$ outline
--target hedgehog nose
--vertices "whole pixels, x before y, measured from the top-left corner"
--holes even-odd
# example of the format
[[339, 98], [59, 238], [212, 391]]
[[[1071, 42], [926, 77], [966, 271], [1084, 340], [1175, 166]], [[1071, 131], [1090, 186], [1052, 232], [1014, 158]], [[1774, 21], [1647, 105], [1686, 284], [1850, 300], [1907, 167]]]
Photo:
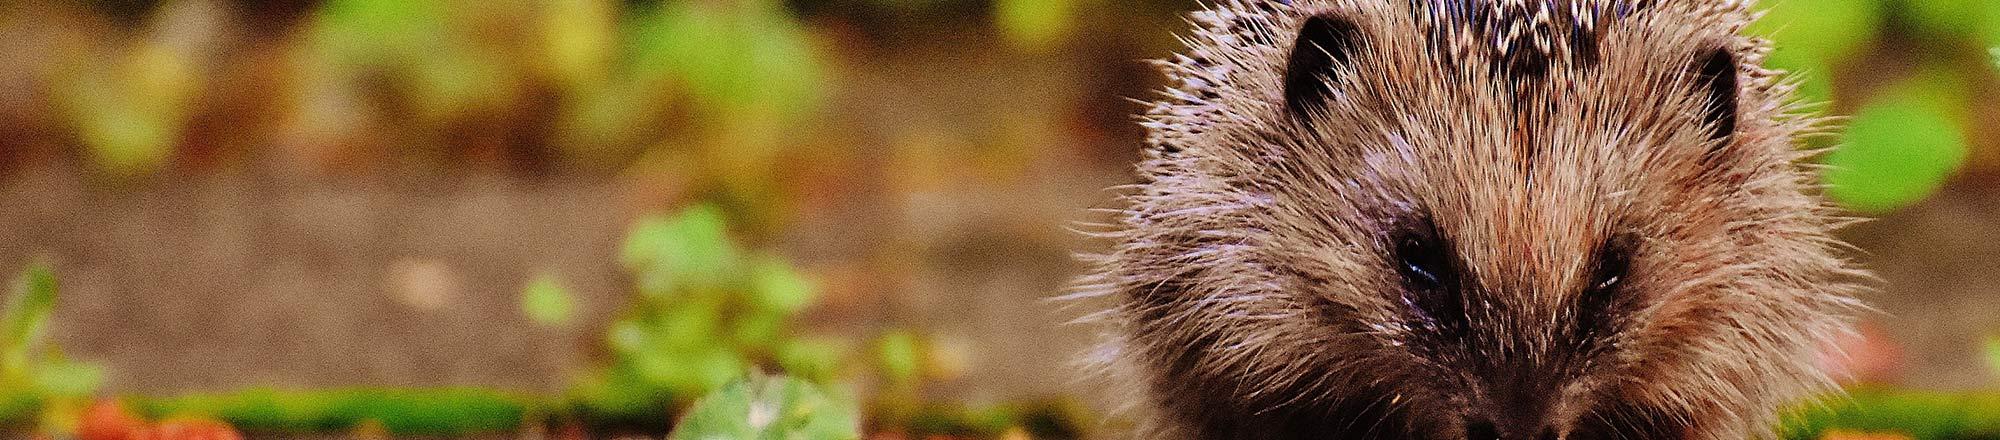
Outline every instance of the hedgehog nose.
[[1556, 400], [1554, 393], [1542, 391], [1543, 387], [1535, 386], [1534, 381], [1514, 381], [1487, 388], [1483, 411], [1475, 411], [1475, 415], [1466, 422], [1466, 440], [1561, 440], [1561, 431], [1553, 419]]

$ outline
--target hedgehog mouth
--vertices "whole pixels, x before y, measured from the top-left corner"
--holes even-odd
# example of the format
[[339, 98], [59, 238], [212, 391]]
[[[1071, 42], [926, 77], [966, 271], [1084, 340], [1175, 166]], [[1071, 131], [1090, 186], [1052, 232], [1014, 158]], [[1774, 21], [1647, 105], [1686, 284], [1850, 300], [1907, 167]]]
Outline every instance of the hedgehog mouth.
[[[1460, 411], [1438, 410], [1394, 404], [1394, 399], [1349, 399], [1345, 402], [1316, 407], [1297, 407], [1263, 415], [1262, 420], [1245, 423], [1263, 432], [1253, 437], [1264, 439], [1420, 440], [1515, 440], [1490, 430], [1481, 430], [1477, 421], [1458, 420]], [[1616, 403], [1589, 412], [1564, 429], [1549, 430], [1521, 440], [1683, 440], [1692, 432], [1691, 418], [1666, 409]]]

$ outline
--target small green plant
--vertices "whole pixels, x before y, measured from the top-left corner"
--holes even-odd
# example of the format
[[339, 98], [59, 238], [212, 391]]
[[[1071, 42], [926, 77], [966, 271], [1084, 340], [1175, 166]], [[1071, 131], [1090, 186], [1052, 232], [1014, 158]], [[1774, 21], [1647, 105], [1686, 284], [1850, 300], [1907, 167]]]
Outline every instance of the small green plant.
[[811, 283], [777, 255], [747, 253], [731, 241], [720, 209], [701, 205], [673, 216], [644, 219], [633, 229], [621, 253], [621, 261], [635, 276], [638, 294], [629, 308], [607, 328], [605, 342], [612, 358], [606, 367], [585, 378], [575, 390], [582, 412], [594, 417], [650, 425], [660, 423], [667, 409], [684, 405], [758, 368], [782, 370], [795, 377], [822, 382], [830, 379], [845, 351], [840, 341], [797, 337], [792, 330], [793, 318], [813, 301], [816, 293]]
[[1766, 61], [1769, 66], [1791, 71], [1804, 101], [1815, 103], [1835, 102], [1830, 108], [1858, 108], [1846, 122], [1843, 138], [1814, 146], [1831, 148], [1825, 157], [1828, 196], [1850, 210], [1871, 214], [1886, 214], [1917, 203], [1933, 195], [1965, 165], [1971, 132], [1964, 116], [1972, 109], [1977, 88], [1965, 68], [1968, 58], [1983, 58], [1979, 51], [1941, 51], [1918, 60], [1917, 74], [1872, 95], [1853, 95], [1848, 87], [1835, 94], [1834, 80], [1841, 67], [1865, 62], [1869, 51], [1879, 49], [1885, 29], [1903, 29], [1927, 41], [1977, 43], [1968, 47], [1985, 47], [2000, 36], [2000, 2], [1977, 0], [1932, 0], [1908, 2], [1885, 2], [1877, 0], [1827, 0], [1808, 2], [1765, 2], [1765, 15], [1753, 26], [1753, 32], [1773, 38], [1775, 48]]
[[1079, 9], [1091, 2], [1074, 0], [995, 0], [993, 4], [994, 21], [1008, 41], [1018, 48], [1030, 50], [1046, 50], [1072, 37], [1078, 24]]
[[859, 412], [853, 399], [842, 393], [832, 392], [813, 383], [783, 376], [755, 375], [744, 380], [740, 380], [701, 400], [691, 408], [668, 438], [674, 440], [850, 440], [860, 438]]
[[101, 381], [102, 373], [97, 366], [68, 360], [58, 348], [46, 341], [47, 326], [55, 310], [58, 286], [52, 270], [45, 264], [38, 263], [30, 266], [15, 279], [0, 311], [0, 426], [25, 424], [41, 409], [56, 403], [81, 401], [93, 393]]
[[1965, 163], [1970, 145], [1963, 127], [1958, 123], [1963, 107], [1955, 97], [1958, 82], [1939, 72], [1901, 84], [1871, 99], [1849, 123], [1843, 145], [1824, 157], [1828, 167], [1824, 177], [1829, 186], [1828, 194], [1850, 209], [1870, 213], [1885, 213], [1919, 202], [1937, 191]]
[[574, 297], [563, 285], [560, 279], [552, 274], [543, 274], [534, 279], [524, 288], [520, 298], [522, 311], [532, 320], [538, 324], [549, 327], [560, 327], [569, 325], [574, 318], [576, 305]]
[[1794, 440], [1820, 440], [1828, 432], [1837, 431], [1903, 434], [1916, 439], [1933, 439], [1964, 440], [2000, 438], [2000, 395], [1976, 393], [1940, 393], [1863, 388], [1850, 391], [1848, 396], [1836, 397], [1822, 406], [1813, 406], [1789, 419], [1782, 432], [1784, 438]]

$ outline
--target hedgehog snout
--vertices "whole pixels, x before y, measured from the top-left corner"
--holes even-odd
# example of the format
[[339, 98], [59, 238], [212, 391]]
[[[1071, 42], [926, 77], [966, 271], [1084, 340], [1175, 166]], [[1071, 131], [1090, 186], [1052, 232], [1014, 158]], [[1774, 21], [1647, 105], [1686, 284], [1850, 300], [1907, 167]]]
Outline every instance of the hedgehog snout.
[[1561, 440], [1569, 428], [1560, 413], [1562, 391], [1544, 377], [1517, 375], [1491, 380], [1474, 395], [1465, 419], [1464, 440]]

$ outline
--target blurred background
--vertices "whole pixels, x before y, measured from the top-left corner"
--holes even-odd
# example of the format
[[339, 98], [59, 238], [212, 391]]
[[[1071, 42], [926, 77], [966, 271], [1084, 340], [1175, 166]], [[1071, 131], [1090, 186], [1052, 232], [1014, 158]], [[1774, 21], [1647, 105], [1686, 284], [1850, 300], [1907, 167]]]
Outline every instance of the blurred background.
[[[175, 396], [249, 388], [468, 387], [597, 397], [625, 379], [685, 395], [712, 388], [745, 365], [777, 364], [790, 374], [836, 376], [856, 362], [880, 373], [872, 389], [970, 405], [1055, 400], [1102, 408], [1070, 364], [1092, 342], [1094, 328], [1062, 325], [1086, 311], [1050, 301], [1080, 269], [1070, 254], [1099, 247], [1069, 229], [1117, 205], [1108, 187], [1128, 182], [1143, 134], [1131, 118], [1164, 80], [1145, 60], [1168, 56], [1197, 1], [1011, 0], [11, 0], [0, 5], [0, 268], [10, 272], [40, 261], [53, 268], [62, 292], [42, 343], [62, 348], [48, 357], [50, 383], [102, 394]], [[1849, 345], [1856, 382], [1955, 392], [2000, 386], [2000, 81], [2000, 3], [1989, 0], [1791, 0], [1762, 2], [1772, 11], [1756, 30], [1778, 41], [1771, 65], [1797, 71], [1803, 93], [1849, 127], [1815, 142], [1827, 148], [1829, 193], [1868, 222], [1843, 233], [1886, 286], [1865, 298], [1881, 310]]]

